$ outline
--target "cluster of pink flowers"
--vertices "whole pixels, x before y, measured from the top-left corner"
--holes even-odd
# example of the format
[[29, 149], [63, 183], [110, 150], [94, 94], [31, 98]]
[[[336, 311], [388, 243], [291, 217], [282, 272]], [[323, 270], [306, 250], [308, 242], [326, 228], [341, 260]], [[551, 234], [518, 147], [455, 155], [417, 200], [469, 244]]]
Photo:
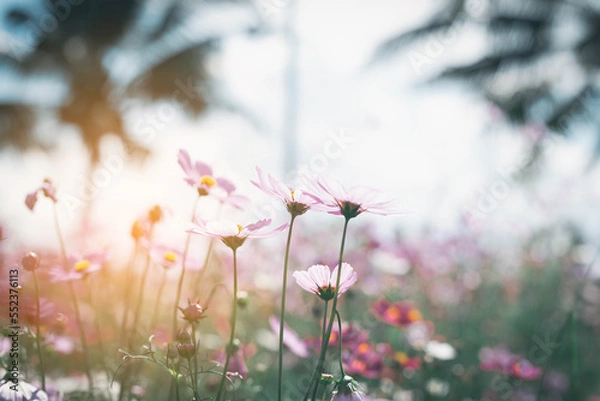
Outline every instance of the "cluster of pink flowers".
[[512, 353], [509, 349], [504, 346], [499, 346], [492, 348], [484, 348], [479, 351], [480, 368], [485, 371], [495, 371], [524, 380], [536, 380], [542, 375], [542, 369], [535, 365], [525, 358]]

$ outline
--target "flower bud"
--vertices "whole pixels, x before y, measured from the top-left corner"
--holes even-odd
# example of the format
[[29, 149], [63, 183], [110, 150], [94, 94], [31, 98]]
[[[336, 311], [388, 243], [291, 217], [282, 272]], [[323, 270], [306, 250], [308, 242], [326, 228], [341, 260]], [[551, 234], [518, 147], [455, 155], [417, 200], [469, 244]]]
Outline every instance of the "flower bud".
[[35, 271], [39, 266], [39, 256], [34, 252], [27, 252], [23, 257], [21, 261], [22, 263], [23, 268], [28, 271]]
[[199, 302], [192, 303], [188, 298], [188, 307], [184, 308], [179, 307], [179, 308], [183, 315], [183, 319], [184, 319], [192, 323], [196, 322], [203, 318], [203, 309]]
[[145, 235], [146, 231], [144, 227], [144, 225], [142, 221], [138, 219], [133, 224], [131, 230], [131, 237], [135, 239], [137, 241]]
[[196, 353], [196, 347], [194, 343], [190, 342], [186, 343], [181, 343], [177, 345], [177, 350], [180, 356], [186, 359], [191, 359]]
[[173, 359], [177, 358], [178, 354], [177, 346], [173, 343], [168, 343], [167, 346], [166, 353], [166, 357], [169, 359]]
[[248, 304], [248, 293], [245, 291], [238, 291], [237, 296], [237, 303], [240, 308], [246, 308]]
[[177, 333], [176, 336], [176, 341], [180, 343], [185, 343], [193, 341], [191, 339], [191, 338], [190, 334], [185, 330], [181, 328], [180, 328]]
[[148, 218], [152, 224], [156, 223], [162, 220], [163, 216], [163, 212], [160, 206], [156, 205], [149, 210], [148, 214]]

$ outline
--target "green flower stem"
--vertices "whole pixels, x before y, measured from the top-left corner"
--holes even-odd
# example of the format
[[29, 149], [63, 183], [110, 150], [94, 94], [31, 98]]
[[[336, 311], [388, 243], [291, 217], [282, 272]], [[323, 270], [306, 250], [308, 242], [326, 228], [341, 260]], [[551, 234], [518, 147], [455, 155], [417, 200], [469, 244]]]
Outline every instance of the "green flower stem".
[[237, 250], [232, 247], [233, 253], [233, 276], [234, 280], [233, 295], [233, 306], [231, 320], [231, 331], [228, 346], [226, 350], [226, 359], [221, 379], [216, 397], [216, 401], [220, 401], [224, 387], [225, 381], [226, 381], [227, 373], [233, 349], [233, 345], [235, 334], [235, 328], [237, 316], [237, 295], [238, 291], [237, 268]]
[[197, 356], [198, 344], [196, 330], [196, 323], [192, 321], [191, 325], [192, 331], [192, 340], [195, 346], [196, 351], [193, 358], [194, 362], [193, 369], [193, 376], [194, 388], [196, 392], [198, 389], [197, 377], [198, 375], [198, 369]]
[[111, 376], [107, 366], [104, 360], [105, 354], [104, 344], [102, 339], [100, 326], [98, 316], [98, 311], [93, 300], [92, 291], [91, 285], [89, 284], [88, 277], [84, 275], [84, 280], [88, 296], [88, 302], [94, 311], [94, 327], [97, 333], [98, 337], [98, 343], [102, 357], [102, 365], [105, 371], [107, 376], [107, 380], [110, 381]]
[[[325, 303], [323, 314], [322, 330], [321, 337], [321, 348], [325, 347], [325, 349], [328, 345], [329, 344], [324, 344], [325, 340], [327, 323], [327, 319], [329, 302], [330, 301], [326, 300]], [[316, 400], [316, 396], [318, 391], [319, 386], [319, 382], [318, 380], [316, 384], [315, 384], [312, 396], [312, 400]]]
[[144, 297], [145, 287], [146, 280], [151, 263], [150, 251], [147, 249], [146, 261], [145, 265], [140, 281], [137, 300], [133, 318], [132, 330], [129, 337], [129, 346], [131, 349], [133, 340], [136, 332], [141, 312], [141, 309]]
[[336, 315], [338, 324], [338, 344], [339, 360], [339, 364], [342, 378], [346, 377], [346, 375], [343, 367], [342, 358], [342, 326], [341, 319], [340, 315], [338, 311], [336, 311]]
[[285, 253], [283, 277], [280, 317], [279, 338], [278, 372], [278, 400], [282, 401], [282, 391], [283, 369], [283, 347], [284, 333], [285, 313], [286, 299], [287, 285], [288, 267], [290, 246], [294, 221], [296, 216], [292, 213], [288, 233]]
[[[180, 300], [184, 279], [186, 270], [186, 266], [187, 256], [189, 251], [189, 247], [191, 238], [191, 233], [188, 233], [187, 236], [184, 251], [182, 257], [182, 261], [181, 272], [178, 283], [177, 288], [174, 304], [173, 311], [173, 322], [172, 333], [174, 339], [177, 332], [177, 320], [178, 308]], [[190, 221], [193, 222], [195, 217], [196, 210], [201, 196], [198, 196], [194, 203]]]
[[159, 288], [157, 292], [153, 315], [151, 322], [150, 329], [153, 330], [157, 322], [161, 304], [161, 300], [167, 278], [167, 270], [163, 268], [163, 272], [160, 284], [159, 283]]
[[34, 269], [33, 274], [35, 291], [36, 302], [37, 306], [36, 313], [36, 345], [39, 359], [40, 363], [40, 371], [42, 387], [42, 390], [45, 391], [45, 374], [44, 361], [40, 338], [40, 322], [41, 306], [39, 294], [39, 288], [37, 275]]
[[332, 308], [327, 330], [323, 341], [320, 355], [317, 366], [314, 373], [305, 395], [302, 401], [307, 401], [311, 386], [316, 382], [318, 386], [318, 380], [322, 372], [325, 360], [327, 347], [333, 326], [337, 306], [339, 287], [341, 279], [342, 263], [348, 225], [350, 218], [346, 217], [345, 220], [343, 230], [339, 256], [338, 267], [335, 290], [333, 298]]
[[84, 358], [84, 365], [87, 378], [88, 382], [89, 391], [92, 392], [94, 387], [93, 380], [90, 368], [89, 359], [89, 352], [86, 337], [84, 326], [82, 321], [81, 316], [78, 300], [77, 299], [72, 281], [68, 281], [69, 290], [72, 300], [74, 306], [76, 321], [79, 329], [82, 346], [83, 350]]
[[[89, 357], [89, 352], [83, 323], [81, 317], [79, 306], [72, 281], [68, 281], [69, 292], [74, 306], [77, 325], [79, 329], [84, 357], [84, 363], [88, 384], [89, 391], [92, 392], [94, 387], [93, 380], [88, 359]], [[65, 270], [69, 270], [69, 263], [65, 245], [59, 222], [56, 201], [53, 204], [53, 214], [55, 227], [60, 246]]]
[[131, 297], [132, 291], [126, 286], [132, 281], [133, 277], [132, 271], [135, 264], [139, 248], [139, 241], [136, 241], [134, 250], [132, 255], [130, 261], [126, 267], [126, 278], [125, 297], [125, 301], [124, 312], [122, 318], [121, 325], [120, 342], [123, 343], [126, 339], [127, 325], [129, 317], [129, 313], [131, 301]]

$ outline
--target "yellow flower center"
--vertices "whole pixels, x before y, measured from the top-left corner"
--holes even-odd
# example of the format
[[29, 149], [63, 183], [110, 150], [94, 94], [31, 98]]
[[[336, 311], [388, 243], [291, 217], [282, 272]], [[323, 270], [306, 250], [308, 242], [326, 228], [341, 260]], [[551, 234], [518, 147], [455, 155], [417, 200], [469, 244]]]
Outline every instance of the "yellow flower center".
[[405, 365], [409, 360], [408, 356], [405, 353], [401, 352], [396, 352], [394, 357], [395, 357], [394, 359], [402, 365]]
[[169, 262], [173, 263], [177, 261], [177, 255], [173, 252], [169, 252], [171, 251], [167, 252], [166, 252], [164, 256], [164, 260]]
[[411, 322], [419, 321], [422, 320], [422, 316], [419, 310], [415, 309], [411, 309], [408, 313], [408, 320]]
[[75, 263], [74, 268], [75, 271], [78, 272], [84, 271], [86, 269], [90, 266], [90, 261], [85, 259], [83, 260], [81, 260]]
[[238, 234], [240, 234], [244, 227], [242, 225], [238, 224], [237, 225]]
[[295, 190], [291, 190], [291, 199], [294, 200], [295, 200]]
[[202, 176], [200, 180], [200, 184], [209, 187], [211, 187], [217, 184], [217, 183], [216, 179], [211, 176], [205, 175], [206, 176]]

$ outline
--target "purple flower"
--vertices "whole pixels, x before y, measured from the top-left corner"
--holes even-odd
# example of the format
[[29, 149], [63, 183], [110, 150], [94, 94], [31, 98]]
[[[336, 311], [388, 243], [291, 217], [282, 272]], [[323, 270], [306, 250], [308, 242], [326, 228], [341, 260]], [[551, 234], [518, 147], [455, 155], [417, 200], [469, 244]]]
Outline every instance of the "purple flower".
[[38, 188], [32, 192], [26, 195], [25, 202], [26, 205], [32, 212], [38, 199], [38, 194], [41, 190], [42, 194], [56, 203], [57, 201], [56, 194], [56, 190], [52, 182], [49, 178], [45, 178], [41, 187]]
[[500, 346], [493, 348], [484, 348], [479, 351], [480, 368], [485, 371], [497, 371], [527, 381], [538, 379], [542, 374], [542, 369], [521, 356], [514, 354], [504, 346]]
[[[296, 271], [292, 274], [298, 285], [305, 290], [313, 293], [317, 295], [322, 299], [326, 301], [333, 299], [335, 295], [335, 288], [338, 271], [338, 266], [332, 272], [329, 266], [317, 264], [310, 267], [305, 271]], [[338, 297], [349, 289], [357, 280], [357, 276], [352, 266], [347, 263], [342, 263], [342, 267], [340, 279], [340, 287], [338, 293]]]
[[294, 216], [298, 216], [303, 214], [310, 209], [310, 207], [316, 203], [315, 199], [299, 190], [295, 190], [284, 184], [278, 181], [271, 175], [262, 171], [259, 167], [256, 167], [259, 182], [251, 180], [251, 183], [268, 195], [285, 203], [288, 211]]
[[201, 219], [196, 219], [196, 222], [186, 231], [193, 233], [221, 239], [223, 243], [234, 250], [241, 246], [247, 238], [267, 238], [273, 236], [287, 228], [289, 224], [284, 224], [272, 230], [265, 230], [265, 228], [271, 224], [271, 219], [264, 219], [251, 224], [245, 225], [236, 224], [232, 222], [223, 220], [217, 221], [212, 221], [208, 222]]
[[321, 176], [314, 180], [304, 177], [303, 181], [307, 189], [306, 194], [314, 199], [316, 203], [312, 208], [316, 210], [324, 211], [336, 215], [342, 215], [348, 219], [353, 218], [364, 212], [381, 215], [398, 214], [402, 213], [397, 209], [398, 205], [396, 200], [383, 200], [381, 192], [368, 187], [355, 187], [347, 189], [335, 180]]
[[182, 252], [175, 248], [164, 245], [153, 245], [149, 247], [149, 254], [153, 261], [159, 264], [166, 269], [170, 269], [181, 265]]
[[220, 177], [214, 177], [212, 168], [203, 162], [197, 161], [193, 163], [187, 151], [180, 149], [178, 156], [178, 162], [185, 174], [184, 180], [190, 185], [196, 188], [200, 196], [206, 196], [210, 194], [217, 198], [220, 202], [228, 204], [239, 209], [243, 208], [247, 204], [248, 200], [246, 197], [233, 193], [236, 188], [234, 184], [227, 179]]
[[52, 278], [51, 282], [58, 282], [79, 280], [87, 276], [92, 273], [99, 271], [106, 260], [108, 256], [104, 253], [88, 253], [81, 255], [72, 255], [68, 257], [68, 270], [66, 270], [61, 266], [54, 266], [49, 272]]
[[[296, 332], [289, 328], [287, 324], [284, 324], [284, 334], [283, 341], [285, 345], [289, 348], [292, 353], [298, 356], [303, 358], [307, 358], [310, 354], [306, 342], [301, 339]], [[273, 316], [269, 318], [269, 323], [272, 330], [279, 336], [279, 331], [280, 321], [277, 317]]]

